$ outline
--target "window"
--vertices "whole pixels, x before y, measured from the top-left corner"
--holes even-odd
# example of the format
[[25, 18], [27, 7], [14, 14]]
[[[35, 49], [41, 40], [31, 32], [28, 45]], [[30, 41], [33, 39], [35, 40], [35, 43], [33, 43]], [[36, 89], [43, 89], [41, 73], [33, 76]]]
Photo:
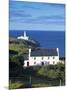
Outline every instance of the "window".
[[53, 64], [55, 64], [55, 61], [53, 61]]
[[41, 62], [42, 66], [44, 65], [44, 62]]
[[36, 62], [33, 63], [36, 64]]
[[54, 59], [55, 59], [54, 55], [53, 58]]
[[50, 62], [47, 63], [50, 64]]
[[29, 62], [27, 62], [27, 66], [29, 66]]
[[49, 56], [48, 59], [50, 58]]
[[44, 58], [45, 57], [42, 57], [42, 61]]
[[34, 57], [34, 60], [36, 60], [36, 57]]
[[45, 65], [48, 65], [48, 63], [49, 62], [45, 61]]

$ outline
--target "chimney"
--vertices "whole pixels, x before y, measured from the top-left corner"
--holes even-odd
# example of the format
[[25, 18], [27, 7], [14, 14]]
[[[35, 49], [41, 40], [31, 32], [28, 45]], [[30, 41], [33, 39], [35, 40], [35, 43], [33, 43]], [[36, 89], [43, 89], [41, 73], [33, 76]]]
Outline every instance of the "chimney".
[[59, 57], [59, 48], [57, 48], [57, 53]]
[[29, 58], [31, 55], [31, 48], [29, 48]]

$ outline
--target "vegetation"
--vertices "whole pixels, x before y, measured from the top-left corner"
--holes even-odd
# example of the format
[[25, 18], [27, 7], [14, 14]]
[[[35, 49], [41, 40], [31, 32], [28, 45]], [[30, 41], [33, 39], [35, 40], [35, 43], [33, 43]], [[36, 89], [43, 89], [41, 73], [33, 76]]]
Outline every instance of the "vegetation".
[[41, 45], [36, 41], [35, 40], [36, 43], [31, 42], [23, 40], [18, 40], [14, 38], [9, 38], [9, 49], [12, 50], [17, 51], [19, 53], [23, 53], [28, 52], [28, 48], [31, 47], [31, 48], [36, 47]]
[[[23, 84], [24, 85], [20, 88], [24, 88], [28, 87], [26, 88], [31, 87], [42, 87], [53, 86], [57, 86], [61, 85], [61, 86], [65, 85], [65, 74], [64, 70], [65, 72], [65, 68], [64, 64], [58, 64], [56, 65], [41, 66], [37, 66], [33, 67], [23, 68], [23, 71], [17, 75], [13, 77], [13, 75], [10, 79], [12, 82], [14, 80], [16, 82], [22, 82]], [[60, 82], [61, 79], [61, 84]]]
[[12, 42], [9, 44], [9, 48], [11, 51], [11, 53], [9, 53], [9, 82], [10, 80], [9, 84], [9, 88], [11, 89], [20, 88], [24, 88], [39, 87], [44, 87], [53, 86], [57, 86], [61, 85], [61, 86], [65, 85], [65, 64], [59, 63], [55, 65], [51, 65], [39, 66], [29, 67], [25, 68], [23, 67], [24, 63], [24, 53], [28, 52], [28, 48], [29, 48], [28, 44], [25, 43], [25, 44], [21, 42], [19, 44], [16, 40], [16, 43]]
[[16, 44], [13, 43], [9, 45], [9, 49], [12, 50], [17, 51], [19, 53], [23, 53], [28, 52], [28, 48], [25, 48], [23, 45], [19, 44], [20, 45]]
[[23, 87], [23, 84], [18, 82], [11, 82], [10, 80], [9, 84], [9, 88], [12, 89], [16, 89], [21, 87], [22, 85]]

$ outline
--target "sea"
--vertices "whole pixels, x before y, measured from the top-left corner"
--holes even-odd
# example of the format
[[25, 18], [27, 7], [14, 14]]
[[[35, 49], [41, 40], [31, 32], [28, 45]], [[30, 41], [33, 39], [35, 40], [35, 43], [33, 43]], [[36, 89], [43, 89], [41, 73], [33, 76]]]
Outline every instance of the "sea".
[[[34, 40], [38, 41], [40, 43], [40, 47], [43, 48], [59, 48], [59, 53], [60, 57], [65, 57], [65, 32], [63, 31], [35, 31], [29, 30], [31, 31], [26, 30], [26, 32], [27, 36], [28, 36]], [[19, 36], [23, 35], [24, 31], [22, 30], [9, 30], [9, 37], [13, 37], [17, 38]]]

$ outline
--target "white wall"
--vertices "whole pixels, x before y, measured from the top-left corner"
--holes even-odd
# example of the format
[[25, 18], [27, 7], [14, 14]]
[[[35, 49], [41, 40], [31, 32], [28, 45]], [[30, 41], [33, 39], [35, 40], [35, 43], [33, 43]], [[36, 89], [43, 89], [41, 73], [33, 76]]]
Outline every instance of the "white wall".
[[[58, 48], [56, 49], [57, 51], [58, 56], [39, 56], [37, 57], [33, 56], [35, 57], [31, 56], [31, 49], [29, 49], [29, 60], [25, 60], [24, 62], [24, 66], [27, 66], [27, 62], [29, 62], [29, 66], [42, 65], [42, 62], [45, 64], [49, 62], [49, 64], [57, 64], [59, 61], [59, 49]], [[54, 57], [54, 58], [53, 59], [53, 57]], [[37, 59], [34, 59], [35, 58]], [[43, 58], [43, 59], [42, 60], [42, 58]]]
[[21, 36], [16, 38], [19, 39], [28, 40], [30, 38], [26, 36], [26, 37]]
[[[29, 60], [25, 60], [24, 62], [24, 66], [27, 66], [27, 62], [29, 62], [29, 66], [42, 65], [42, 62], [44, 62], [44, 64], [48, 63], [49, 61], [49, 64], [56, 64], [59, 62], [59, 57], [58, 56], [54, 56], [54, 58], [53, 60], [53, 56], [49, 56], [49, 58], [48, 60], [48, 56], [44, 56], [42, 60], [42, 56], [38, 56], [40, 57], [29, 57]], [[34, 59], [35, 58], [37, 59]], [[55, 63], [53, 63], [53, 62], [54, 62]]]

